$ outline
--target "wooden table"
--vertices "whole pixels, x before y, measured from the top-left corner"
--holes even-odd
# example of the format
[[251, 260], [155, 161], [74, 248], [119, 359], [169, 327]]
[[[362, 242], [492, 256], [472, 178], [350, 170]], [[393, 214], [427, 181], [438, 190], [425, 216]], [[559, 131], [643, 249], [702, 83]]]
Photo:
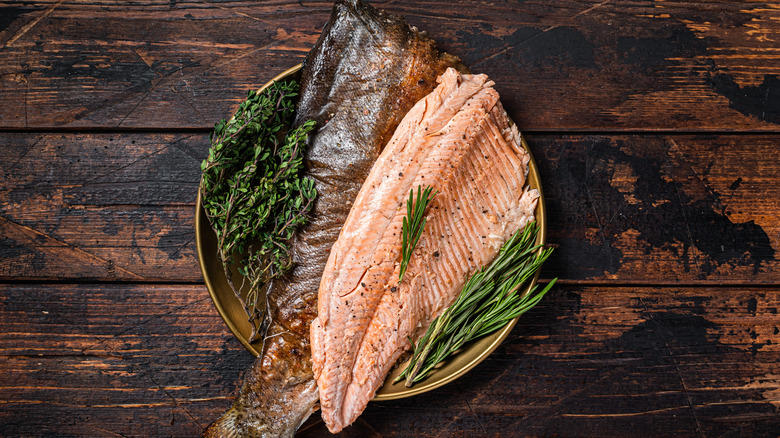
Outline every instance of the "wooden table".
[[[572, 0], [509, 2], [389, 1], [374, 4], [404, 16], [477, 71], [492, 76], [509, 112], [524, 132], [540, 165], [549, 213], [550, 242], [558, 247], [542, 276], [561, 280], [543, 302], [522, 318], [505, 344], [465, 377], [432, 392], [400, 401], [373, 403], [345, 436], [497, 437], [516, 436], [777, 436], [780, 432], [780, 152], [780, 8], [769, 2], [618, 1]], [[227, 330], [212, 304], [198, 268], [193, 220], [196, 191], [211, 128], [218, 119], [230, 116], [246, 93], [305, 57], [329, 16], [330, 2], [147, 1], [143, 2], [0, 1], [0, 436], [196, 436], [232, 402], [238, 376], [253, 360]], [[328, 436], [323, 424], [312, 421], [301, 437]]]

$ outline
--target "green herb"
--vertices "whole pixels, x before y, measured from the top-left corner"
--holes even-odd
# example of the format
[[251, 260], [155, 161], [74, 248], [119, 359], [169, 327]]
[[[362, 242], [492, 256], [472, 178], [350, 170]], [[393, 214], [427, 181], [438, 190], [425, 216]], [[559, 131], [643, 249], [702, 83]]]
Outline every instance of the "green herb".
[[[210, 138], [211, 144], [208, 157], [202, 164], [202, 177], [201, 182], [202, 204], [218, 240], [218, 255], [223, 265], [228, 282], [246, 311], [252, 330], [250, 342], [254, 341], [267, 327], [268, 322], [263, 288], [290, 269], [292, 264], [289, 242], [296, 228], [306, 222], [316, 194], [313, 180], [303, 177], [303, 155], [309, 132], [315, 127], [312, 120], [287, 133], [294, 114], [298, 85], [294, 80], [273, 83], [261, 93], [251, 91], [232, 119], [218, 122]], [[244, 277], [239, 288], [233, 283], [230, 267], [237, 264], [237, 271]], [[245, 299], [241, 292], [244, 282], [249, 283]]]
[[537, 225], [533, 222], [526, 226], [522, 232], [518, 231], [503, 245], [497, 257], [490, 265], [479, 270], [470, 278], [453, 304], [434, 320], [417, 345], [413, 345], [413, 354], [409, 364], [395, 381], [405, 378], [407, 388], [423, 379], [441, 362], [450, 355], [459, 350], [465, 343], [493, 332], [533, 307], [550, 289], [558, 278], [552, 280], [541, 292], [536, 285], [524, 296], [518, 292], [528, 284], [552, 251], [552, 248], [544, 248], [540, 245], [534, 245], [538, 231]]
[[431, 200], [438, 194], [438, 191], [431, 194], [433, 187], [427, 186], [424, 190], [418, 185], [416, 202], [414, 198], [414, 188], [410, 190], [409, 197], [407, 204], [407, 216], [403, 218], [402, 229], [402, 260], [400, 265], [399, 284], [402, 280], [413, 252], [421, 236], [426, 223], [426, 219], [424, 215], [426, 209]]

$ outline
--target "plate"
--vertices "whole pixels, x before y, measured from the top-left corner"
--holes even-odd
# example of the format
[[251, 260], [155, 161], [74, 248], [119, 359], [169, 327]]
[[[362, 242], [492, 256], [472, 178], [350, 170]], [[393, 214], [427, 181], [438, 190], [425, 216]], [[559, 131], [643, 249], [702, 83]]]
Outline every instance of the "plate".
[[[241, 305], [229, 286], [217, 256], [216, 238], [203, 211], [199, 191], [197, 199], [195, 224], [198, 256], [203, 276], [210, 295], [217, 310], [231, 331], [242, 344], [255, 356], [259, 355], [260, 342], [252, 343], [248, 341], [251, 329]], [[433, 372], [424, 380], [409, 388], [405, 386], [403, 380], [393, 385], [392, 380], [406, 367], [402, 365], [395, 368], [375, 395], [374, 400], [390, 400], [408, 397], [435, 389], [460, 377], [482, 361], [502, 343], [517, 322], [517, 317], [506, 326], [497, 332], [471, 343]], [[539, 190], [540, 196], [535, 213], [539, 231], [537, 238], [537, 244], [546, 243], [546, 213], [540, 178], [536, 164], [525, 139], [521, 137], [522, 145], [531, 157], [529, 168], [528, 183], [530, 187]], [[258, 92], [263, 90], [275, 81], [290, 79], [298, 79], [301, 63], [283, 72], [264, 85]], [[538, 279], [538, 272], [532, 282], [523, 293], [527, 293]], [[234, 271], [233, 276], [240, 275]]]

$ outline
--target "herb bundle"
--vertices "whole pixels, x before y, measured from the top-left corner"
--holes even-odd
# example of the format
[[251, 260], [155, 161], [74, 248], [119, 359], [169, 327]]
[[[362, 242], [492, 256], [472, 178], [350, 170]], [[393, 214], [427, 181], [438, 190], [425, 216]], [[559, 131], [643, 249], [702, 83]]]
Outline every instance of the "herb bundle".
[[438, 191], [431, 194], [433, 188], [427, 185], [425, 189], [418, 186], [416, 201], [413, 196], [414, 192], [413, 187], [410, 191], [409, 198], [407, 202], [407, 216], [403, 218], [402, 227], [402, 258], [400, 266], [399, 283], [402, 281], [413, 251], [417, 244], [421, 236], [426, 223], [426, 219], [424, 215], [426, 209], [431, 200], [438, 194]]
[[[252, 330], [250, 343], [266, 331], [268, 321], [263, 288], [290, 269], [292, 265], [290, 242], [296, 228], [306, 222], [316, 196], [313, 180], [302, 176], [304, 151], [309, 133], [314, 127], [314, 121], [309, 121], [288, 132], [294, 115], [298, 84], [294, 81], [274, 82], [260, 94], [251, 90], [232, 119], [218, 122], [210, 138], [211, 146], [208, 157], [202, 164], [201, 194], [203, 208], [217, 237], [218, 251], [228, 282], [247, 313]], [[243, 277], [241, 285], [235, 287], [229, 266], [237, 264], [237, 270]], [[241, 293], [244, 282], [248, 283], [246, 298]]]
[[468, 342], [491, 333], [531, 308], [549, 291], [557, 279], [552, 280], [541, 292], [536, 285], [525, 296], [519, 293], [533, 277], [553, 250], [534, 243], [539, 229], [534, 221], [516, 233], [504, 244], [495, 260], [489, 265], [479, 270], [469, 279], [456, 299], [431, 325], [417, 344], [413, 346], [413, 354], [409, 364], [395, 381], [405, 378], [407, 388], [423, 379], [441, 362]]

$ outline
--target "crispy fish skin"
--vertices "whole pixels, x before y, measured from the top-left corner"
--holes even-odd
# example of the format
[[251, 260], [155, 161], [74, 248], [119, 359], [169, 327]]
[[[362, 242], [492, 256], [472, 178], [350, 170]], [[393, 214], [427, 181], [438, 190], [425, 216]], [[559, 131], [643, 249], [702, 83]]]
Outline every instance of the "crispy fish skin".
[[[465, 68], [456, 57], [437, 50], [434, 41], [408, 26], [403, 18], [376, 9], [358, 0], [336, 1], [330, 22], [323, 30], [322, 36], [307, 58], [302, 87], [316, 80], [322, 85], [314, 92], [304, 96], [302, 91], [297, 117], [298, 122], [312, 116], [321, 128], [317, 139], [333, 141], [345, 148], [372, 143], [378, 152], [390, 139], [399, 123], [415, 103], [435, 88], [437, 79], [449, 66], [465, 72]], [[350, 62], [336, 62], [343, 58]], [[335, 157], [322, 157], [328, 161]]]
[[435, 87], [437, 77], [449, 67], [464, 69], [457, 58], [438, 51], [433, 41], [410, 28], [402, 18], [379, 11], [359, 0], [343, 0], [336, 2], [329, 22], [305, 62], [301, 80], [300, 99], [294, 126], [312, 118], [317, 122], [318, 130], [311, 138], [306, 154], [307, 174], [314, 179], [318, 194], [310, 222], [299, 230], [292, 244], [294, 267], [286, 277], [272, 285], [268, 293], [271, 321], [262, 353], [245, 373], [239, 394], [232, 407], [205, 431], [204, 437], [290, 437], [316, 408], [318, 393], [312, 369], [309, 327], [317, 315], [317, 297], [320, 280], [332, 246], [370, 169], [402, 118], [413, 105]]

